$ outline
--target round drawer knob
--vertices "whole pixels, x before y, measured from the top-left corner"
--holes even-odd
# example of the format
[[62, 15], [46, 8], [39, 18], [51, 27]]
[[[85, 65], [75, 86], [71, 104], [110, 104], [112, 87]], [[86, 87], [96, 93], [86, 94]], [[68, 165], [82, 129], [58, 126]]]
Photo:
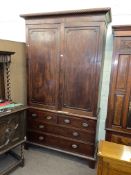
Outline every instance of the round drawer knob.
[[86, 128], [87, 126], [88, 128], [88, 123], [84, 122], [83, 121], [82, 126]]
[[72, 144], [72, 148], [74, 149], [78, 148], [78, 145], [74, 144]]
[[38, 138], [40, 141], [44, 140], [44, 137], [43, 136], [39, 136]]
[[41, 129], [45, 128], [45, 126], [43, 125], [39, 125], [38, 128]]
[[52, 118], [52, 116], [47, 116], [46, 118], [47, 120], [51, 120]]
[[68, 119], [64, 119], [64, 123], [69, 124], [70, 122], [70, 120]]
[[78, 132], [74, 132], [72, 133], [74, 137], [75, 137], [79, 136]]

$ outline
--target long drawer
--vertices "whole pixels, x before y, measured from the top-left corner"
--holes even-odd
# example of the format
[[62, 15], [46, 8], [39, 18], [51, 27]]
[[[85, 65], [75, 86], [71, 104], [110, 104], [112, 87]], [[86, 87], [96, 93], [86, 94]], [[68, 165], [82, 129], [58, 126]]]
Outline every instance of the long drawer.
[[94, 120], [89, 119], [85, 118], [73, 117], [68, 115], [64, 116], [66, 115], [59, 115], [58, 120], [58, 124], [67, 126], [72, 127], [83, 129], [89, 131], [95, 132], [96, 128], [96, 121]]
[[66, 127], [67, 126], [51, 125], [53, 124], [44, 123], [44, 121], [38, 121], [32, 120], [28, 120], [28, 126], [30, 126], [29, 130], [30, 129], [33, 130], [37, 130], [37, 131], [50, 133], [63, 136], [66, 137], [67, 137], [79, 140], [86, 142], [89, 142], [94, 143], [95, 139], [95, 133], [93, 132], [89, 132], [78, 129]]
[[93, 156], [94, 154], [94, 145], [92, 144], [87, 144], [80, 142], [77, 141], [72, 139], [68, 139], [64, 137], [60, 137], [45, 133], [33, 132], [28, 132], [27, 137], [28, 135], [28, 140], [31, 142], [52, 147], [62, 150], [63, 150], [76, 153], [83, 155], [89, 156]]

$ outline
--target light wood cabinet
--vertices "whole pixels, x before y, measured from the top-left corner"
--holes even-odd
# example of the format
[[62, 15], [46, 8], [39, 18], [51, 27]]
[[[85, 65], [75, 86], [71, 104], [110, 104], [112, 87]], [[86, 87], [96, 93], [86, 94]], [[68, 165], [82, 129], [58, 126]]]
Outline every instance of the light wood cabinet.
[[104, 141], [100, 141], [98, 151], [98, 162], [97, 171], [97, 175], [131, 175], [131, 147], [119, 144], [118, 144], [111, 142]]

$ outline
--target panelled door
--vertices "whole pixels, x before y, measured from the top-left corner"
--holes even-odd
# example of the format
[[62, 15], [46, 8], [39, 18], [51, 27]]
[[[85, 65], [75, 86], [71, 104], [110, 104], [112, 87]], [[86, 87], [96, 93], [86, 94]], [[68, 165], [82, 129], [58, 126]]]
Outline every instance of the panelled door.
[[67, 22], [59, 24], [49, 24], [33, 25], [29, 26], [28, 33], [28, 40], [27, 42], [29, 46], [28, 50], [29, 80], [28, 86], [29, 90], [29, 98], [28, 100], [30, 105], [34, 104], [41, 105], [46, 108], [52, 109], [56, 109], [65, 112], [69, 112], [79, 114], [83, 114], [96, 117], [97, 113], [97, 106], [99, 89], [100, 73], [102, 59], [103, 55], [101, 54], [103, 49], [103, 37], [102, 32], [104, 23], [90, 22]]
[[108, 106], [108, 110], [107, 127], [110, 128], [114, 128], [118, 130], [125, 129], [130, 127], [131, 129], [131, 96], [130, 98], [131, 92], [131, 37], [116, 37], [114, 43], [114, 47], [115, 51], [114, 52], [112, 64], [112, 68], [110, 90], [109, 102]]
[[28, 29], [28, 42], [27, 40], [28, 46], [28, 62], [29, 70], [28, 75], [29, 73], [28, 93], [29, 91], [28, 98], [29, 96], [28, 101], [30, 105], [35, 103], [41, 105], [46, 108], [56, 109], [58, 105], [58, 98], [59, 78], [59, 62], [60, 42], [60, 34], [59, 25], [53, 24], [41, 24], [39, 25], [30, 25]]
[[63, 75], [62, 73], [62, 98], [61, 100], [62, 110], [65, 111], [74, 113], [90, 115], [91, 116], [96, 115], [96, 111], [98, 92], [98, 87], [99, 73], [97, 74], [98, 68], [99, 70], [98, 65], [100, 66], [101, 62], [101, 60], [99, 60], [99, 53], [100, 49], [99, 44], [101, 38], [100, 37], [100, 26], [97, 24], [88, 22], [88, 23], [84, 22], [84, 23], [75, 22], [73, 23], [65, 23], [64, 30], [64, 37], [63, 54], [63, 58], [61, 58]]

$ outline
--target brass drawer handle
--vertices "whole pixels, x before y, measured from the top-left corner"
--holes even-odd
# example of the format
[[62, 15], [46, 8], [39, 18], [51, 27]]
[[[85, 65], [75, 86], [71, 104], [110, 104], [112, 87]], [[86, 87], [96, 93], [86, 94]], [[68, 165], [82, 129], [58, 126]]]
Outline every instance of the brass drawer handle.
[[39, 136], [38, 138], [40, 141], [44, 140], [44, 137], [43, 136]]
[[84, 122], [82, 124], [83, 127], [87, 128], [89, 126], [88, 123]]
[[72, 144], [72, 148], [74, 149], [78, 148], [78, 145], [74, 144]]
[[79, 135], [79, 133], [78, 132], [74, 132], [72, 133], [74, 137], [80, 136]]
[[70, 122], [70, 120], [68, 119], [64, 119], [64, 123], [69, 124]]
[[45, 126], [43, 125], [39, 125], [38, 128], [41, 129], [45, 128]]
[[34, 120], [37, 116], [37, 114], [36, 113], [32, 113], [32, 117]]
[[51, 120], [52, 118], [52, 116], [47, 116], [46, 118], [47, 120]]

